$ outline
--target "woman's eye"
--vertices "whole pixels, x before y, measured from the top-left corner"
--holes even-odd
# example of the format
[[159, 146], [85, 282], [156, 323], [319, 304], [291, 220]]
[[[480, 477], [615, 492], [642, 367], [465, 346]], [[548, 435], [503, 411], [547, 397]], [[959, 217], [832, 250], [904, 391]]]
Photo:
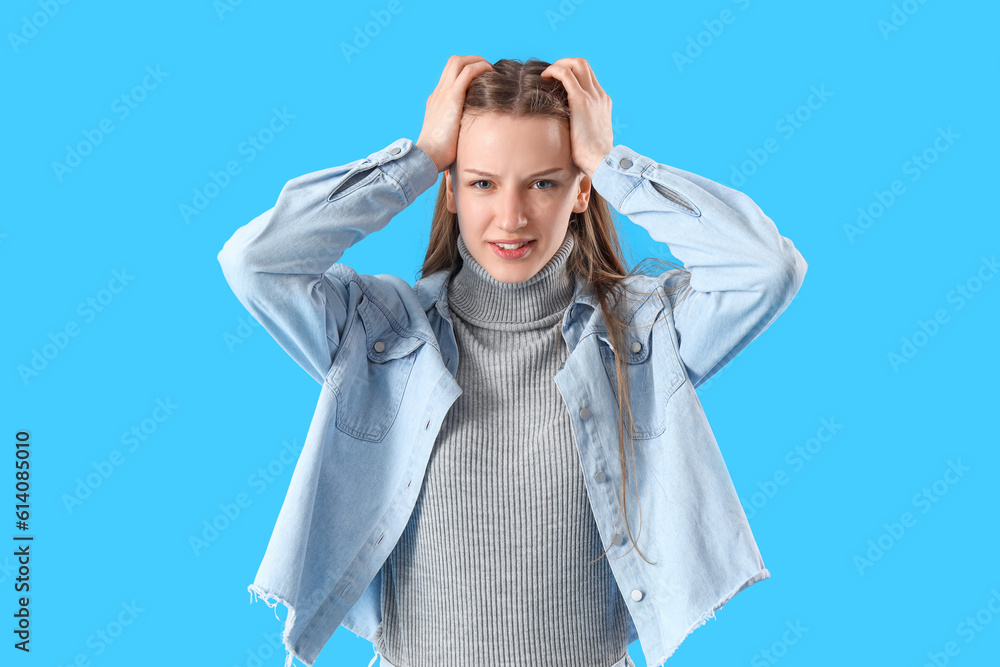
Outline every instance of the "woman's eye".
[[[551, 180], [541, 180], [537, 182], [536, 181], [535, 185], [542, 184], [549, 184], [549, 187], [536, 188], [542, 190], [546, 190], [551, 189], [556, 186], [555, 182]], [[473, 188], [482, 190], [489, 189], [484, 187], [478, 187], [478, 183], [484, 183], [489, 184], [490, 182], [486, 180], [478, 180], [470, 183]]]

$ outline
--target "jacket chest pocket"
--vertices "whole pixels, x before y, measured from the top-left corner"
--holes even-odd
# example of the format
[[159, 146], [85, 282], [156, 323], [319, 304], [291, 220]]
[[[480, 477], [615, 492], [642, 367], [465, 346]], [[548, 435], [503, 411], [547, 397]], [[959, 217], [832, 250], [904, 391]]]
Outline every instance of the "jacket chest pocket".
[[400, 334], [381, 308], [364, 295], [358, 305], [357, 314], [335, 355], [331, 369], [326, 378], [326, 383], [337, 396], [336, 425], [339, 430], [357, 439], [376, 442], [383, 439], [396, 419], [405, 389], [411, 373], [421, 339]]
[[[628, 375], [634, 439], [646, 439], [655, 438], [663, 433], [670, 419], [669, 400], [684, 381], [685, 377], [673, 346], [665, 337], [668, 333], [665, 329], [662, 320], [658, 319], [652, 326], [624, 331], [625, 371]], [[617, 361], [607, 332], [598, 330], [597, 335], [603, 363], [614, 397], [617, 397], [618, 387]]]

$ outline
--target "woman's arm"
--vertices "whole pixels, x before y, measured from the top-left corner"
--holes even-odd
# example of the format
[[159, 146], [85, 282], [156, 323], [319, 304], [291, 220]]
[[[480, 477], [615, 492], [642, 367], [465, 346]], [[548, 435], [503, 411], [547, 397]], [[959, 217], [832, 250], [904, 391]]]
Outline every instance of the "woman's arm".
[[293, 359], [321, 384], [326, 377], [343, 333], [349, 308], [348, 279], [354, 271], [337, 263], [345, 250], [371, 233], [381, 230], [390, 220], [436, 182], [439, 171], [432, 159], [409, 139], [401, 138], [366, 158], [294, 178], [284, 185], [274, 206], [244, 225], [227, 241], [217, 256], [226, 279], [238, 299]]
[[[775, 225], [747, 195], [700, 176], [653, 161], [620, 144], [605, 155], [593, 174], [592, 185], [616, 210], [647, 230], [653, 239], [667, 244], [672, 255], [682, 262], [690, 274], [690, 290], [672, 295], [673, 319], [678, 338], [679, 354], [694, 388], [702, 384], [740, 352], [781, 314], [801, 287], [808, 264], [789, 239], [780, 235]], [[673, 269], [659, 276], [665, 288], [679, 282], [683, 275]]]

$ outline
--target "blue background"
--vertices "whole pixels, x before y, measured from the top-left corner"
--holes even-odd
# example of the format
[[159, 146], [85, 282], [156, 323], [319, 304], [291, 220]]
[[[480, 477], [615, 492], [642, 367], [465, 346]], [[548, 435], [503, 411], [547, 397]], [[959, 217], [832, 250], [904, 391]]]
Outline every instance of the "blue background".
[[[274, 204], [283, 184], [295, 176], [362, 158], [400, 137], [418, 139], [426, 102], [451, 54], [476, 54], [488, 59], [585, 57], [614, 103], [615, 143], [747, 192], [810, 263], [804, 285], [782, 318], [699, 391], [772, 578], [739, 594], [683, 643], [669, 665], [997, 665], [1000, 652], [1000, 584], [997, 506], [996, 345], [1000, 283], [991, 264], [1000, 248], [996, 209], [997, 4], [964, 2], [859, 2], [535, 3], [297, 2], [17, 2], [4, 4], [4, 189], [9, 210], [0, 223], [4, 325], [2, 515], [8, 517], [0, 560], [3, 665], [282, 665], [281, 623], [246, 590], [257, 569], [293, 470], [281, 453], [301, 448], [320, 389], [247, 314], [224, 281], [216, 255], [235, 230]], [[378, 234], [349, 249], [343, 260], [362, 273], [394, 273], [413, 283], [426, 247], [436, 185]], [[31, 434], [31, 654], [13, 649], [14, 578], [15, 432]], [[371, 644], [340, 628], [316, 665], [366, 665]], [[671, 257], [641, 229], [620, 216], [633, 264], [645, 256]], [[240, 168], [222, 188], [207, 188], [231, 160]], [[278, 133], [265, 132], [276, 110], [292, 116]], [[200, 546], [191, 544], [211, 522], [226, 526]], [[221, 519], [242, 493], [249, 501], [232, 520]], [[184, 219], [198, 192], [207, 195], [202, 211]], [[58, 169], [72, 149], [85, 154], [68, 170]], [[639, 642], [630, 654], [645, 666]]]

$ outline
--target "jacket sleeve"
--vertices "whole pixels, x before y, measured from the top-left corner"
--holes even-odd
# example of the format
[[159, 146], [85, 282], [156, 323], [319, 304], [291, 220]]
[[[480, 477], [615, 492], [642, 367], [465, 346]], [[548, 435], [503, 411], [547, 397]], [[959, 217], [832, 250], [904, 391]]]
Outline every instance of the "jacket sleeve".
[[782, 313], [800, 288], [808, 265], [790, 240], [780, 235], [775, 225], [747, 195], [703, 177], [653, 161], [620, 144], [607, 154], [592, 176], [593, 186], [617, 211], [645, 229], [654, 240], [668, 244], [670, 251], [690, 274], [690, 290], [669, 289], [683, 282], [684, 273], [674, 268], [658, 277], [670, 296], [680, 358], [694, 387], [701, 385], [740, 352]]
[[350, 296], [349, 283], [355, 272], [337, 263], [344, 251], [371, 233], [381, 230], [391, 219], [437, 181], [438, 169], [430, 157], [408, 139], [402, 138], [363, 159], [293, 178], [284, 185], [274, 206], [235, 231], [217, 255], [225, 277], [236, 297], [291, 357], [321, 384], [329, 371], [346, 324]]

